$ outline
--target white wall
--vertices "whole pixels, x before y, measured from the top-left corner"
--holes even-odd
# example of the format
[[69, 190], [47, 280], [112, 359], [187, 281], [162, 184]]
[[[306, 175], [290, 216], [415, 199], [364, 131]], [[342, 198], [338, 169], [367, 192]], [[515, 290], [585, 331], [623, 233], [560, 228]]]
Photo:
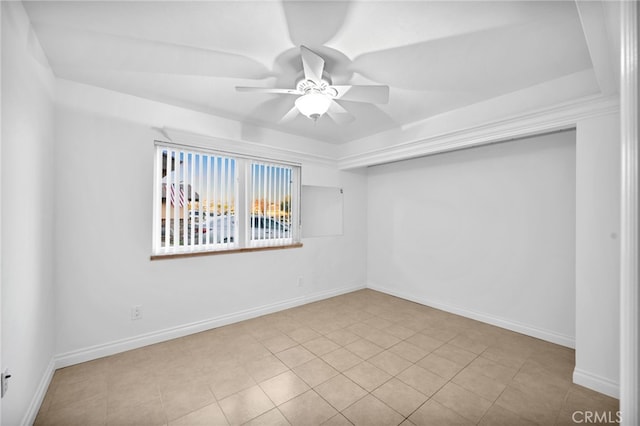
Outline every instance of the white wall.
[[618, 396], [619, 378], [619, 289], [620, 241], [618, 236], [620, 223], [620, 125], [618, 113], [581, 121], [577, 125], [576, 210], [576, 364], [574, 374], [575, 382], [613, 396]]
[[368, 282], [371, 287], [430, 305], [570, 346], [575, 336], [575, 131], [556, 133], [369, 168], [368, 193]]
[[38, 406], [31, 406], [42, 386], [48, 379], [47, 375], [54, 352], [53, 245], [54, 188], [53, 183], [53, 98], [54, 78], [36, 38], [30, 32], [29, 22], [21, 2], [2, 2], [2, 176], [2, 260], [2, 368], [9, 368], [12, 374], [8, 392], [2, 400], [2, 425], [19, 425], [38, 410]]
[[[153, 142], [160, 135], [151, 128], [171, 119], [164, 105], [123, 95], [93, 96], [95, 89], [86, 88], [83, 104], [97, 102], [90, 108], [76, 108], [69, 104], [59, 104], [56, 114], [56, 150], [55, 154], [56, 206], [55, 276], [58, 316], [56, 324], [57, 350], [62, 365], [87, 359], [264, 312], [306, 300], [363, 287], [366, 282], [366, 227], [363, 210], [366, 203], [366, 173], [339, 172], [335, 167], [322, 166], [304, 159], [302, 175], [304, 184], [341, 186], [345, 188], [345, 233], [342, 237], [304, 239], [304, 248], [262, 252], [229, 254], [191, 258], [151, 261]], [[121, 108], [127, 109], [130, 102], [143, 103], [140, 118], [133, 111], [126, 119], [109, 113]], [[143, 305], [143, 320], [130, 321], [131, 305]], [[63, 81], [65, 87], [73, 87], [74, 96], [83, 95], [83, 86]], [[304, 287], [297, 287], [298, 277], [303, 277]], [[105, 105], [105, 98], [116, 101]]]

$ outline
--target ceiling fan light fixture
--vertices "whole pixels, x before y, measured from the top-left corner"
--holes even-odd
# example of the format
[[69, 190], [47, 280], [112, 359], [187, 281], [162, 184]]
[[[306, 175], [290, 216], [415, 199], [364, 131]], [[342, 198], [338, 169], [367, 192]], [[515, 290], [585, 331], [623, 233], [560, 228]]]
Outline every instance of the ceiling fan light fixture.
[[295, 105], [285, 114], [279, 122], [282, 123], [290, 121], [300, 113], [315, 122], [326, 113], [337, 124], [345, 124], [355, 118], [336, 101], [337, 99], [353, 102], [374, 103], [387, 103], [389, 98], [389, 87], [382, 85], [333, 85], [331, 78], [325, 68], [325, 63], [324, 59], [304, 46], [300, 46], [303, 77], [297, 80], [295, 89], [251, 87], [236, 86], [236, 90], [242, 92], [269, 93], [296, 95]]
[[330, 106], [331, 100], [328, 96], [317, 92], [309, 92], [296, 99], [295, 105], [300, 112], [307, 117], [315, 121], [321, 116], [326, 113]]

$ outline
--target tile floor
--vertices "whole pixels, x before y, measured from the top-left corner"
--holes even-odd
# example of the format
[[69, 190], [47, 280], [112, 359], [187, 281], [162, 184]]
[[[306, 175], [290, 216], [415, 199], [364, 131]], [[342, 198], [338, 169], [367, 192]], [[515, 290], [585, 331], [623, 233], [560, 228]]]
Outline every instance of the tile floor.
[[363, 290], [273, 314], [58, 370], [55, 374], [36, 420], [36, 425], [266, 425], [482, 425], [571, 425], [574, 411], [611, 412], [614, 420], [619, 401], [570, 383], [575, 358], [573, 350], [370, 290]]

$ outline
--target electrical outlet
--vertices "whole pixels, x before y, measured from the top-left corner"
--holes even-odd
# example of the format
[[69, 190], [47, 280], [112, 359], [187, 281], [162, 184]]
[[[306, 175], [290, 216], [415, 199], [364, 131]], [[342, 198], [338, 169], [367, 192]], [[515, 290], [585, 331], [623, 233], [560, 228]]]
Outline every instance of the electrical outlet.
[[140, 305], [136, 305], [131, 308], [131, 320], [138, 320], [142, 318], [142, 306]]
[[4, 397], [8, 390], [8, 380], [11, 376], [11, 375], [8, 370], [8, 369], [3, 372], [2, 372], [0, 376], [1, 380], [0, 379], [1, 385], [0, 384], [1, 389], [1, 393], [0, 397]]
[[303, 287], [304, 283], [303, 277], [301, 275], [299, 278], [298, 276], [298, 280], [297, 283], [298, 287]]

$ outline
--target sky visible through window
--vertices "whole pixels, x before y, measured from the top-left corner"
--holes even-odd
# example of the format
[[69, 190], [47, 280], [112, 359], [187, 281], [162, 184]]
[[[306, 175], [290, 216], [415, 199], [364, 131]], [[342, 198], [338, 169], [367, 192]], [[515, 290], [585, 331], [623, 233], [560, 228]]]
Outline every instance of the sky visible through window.
[[[163, 198], [168, 197], [171, 205], [187, 203], [187, 211], [201, 211], [216, 215], [234, 214], [236, 206], [237, 184], [237, 163], [234, 158], [178, 151], [165, 151], [163, 153], [163, 170], [162, 174]], [[288, 222], [291, 198], [291, 168], [263, 163], [251, 162], [248, 189], [252, 214], [262, 214]], [[169, 190], [165, 189], [168, 182]]]

